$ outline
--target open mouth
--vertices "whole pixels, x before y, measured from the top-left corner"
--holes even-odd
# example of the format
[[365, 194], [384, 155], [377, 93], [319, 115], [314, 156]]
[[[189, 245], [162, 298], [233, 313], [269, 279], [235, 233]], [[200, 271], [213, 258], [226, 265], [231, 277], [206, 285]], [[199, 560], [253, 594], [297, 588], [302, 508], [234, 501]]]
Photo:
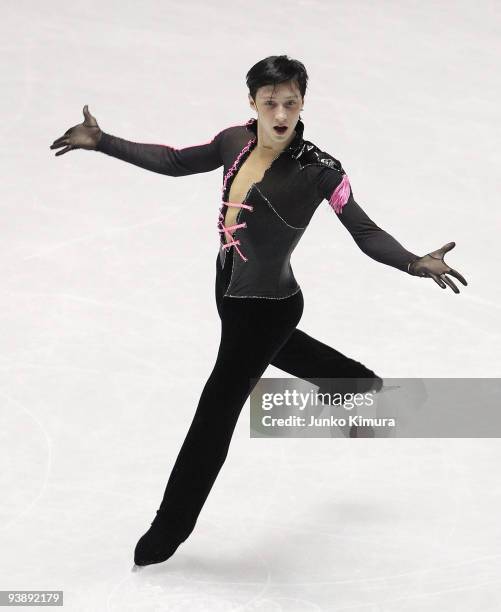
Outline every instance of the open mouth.
[[274, 130], [278, 133], [280, 134], [284, 134], [287, 130], [287, 126], [274, 126]]

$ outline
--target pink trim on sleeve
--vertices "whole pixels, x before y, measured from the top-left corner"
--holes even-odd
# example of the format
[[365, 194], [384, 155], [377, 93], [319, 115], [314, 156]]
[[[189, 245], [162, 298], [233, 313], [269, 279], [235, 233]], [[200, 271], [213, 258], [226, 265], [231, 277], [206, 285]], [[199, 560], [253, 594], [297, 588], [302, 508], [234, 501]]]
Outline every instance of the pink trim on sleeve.
[[348, 178], [346, 174], [344, 174], [340, 183], [333, 192], [329, 199], [329, 203], [333, 210], [338, 214], [342, 213], [342, 209], [348, 201], [350, 194], [350, 183]]

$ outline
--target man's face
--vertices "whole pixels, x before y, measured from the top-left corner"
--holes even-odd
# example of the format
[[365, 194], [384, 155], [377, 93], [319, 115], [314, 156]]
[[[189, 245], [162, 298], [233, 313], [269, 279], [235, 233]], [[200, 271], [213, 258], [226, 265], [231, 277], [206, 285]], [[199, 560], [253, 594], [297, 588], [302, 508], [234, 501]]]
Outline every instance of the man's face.
[[[303, 107], [303, 99], [295, 82], [290, 81], [275, 86], [271, 85], [260, 87], [256, 93], [256, 104], [249, 93], [249, 101], [252, 108], [257, 111], [259, 125], [262, 132], [272, 142], [286, 142], [292, 140], [294, 133], [294, 129], [299, 118], [299, 114]], [[277, 126], [285, 126], [286, 130], [276, 130]]]

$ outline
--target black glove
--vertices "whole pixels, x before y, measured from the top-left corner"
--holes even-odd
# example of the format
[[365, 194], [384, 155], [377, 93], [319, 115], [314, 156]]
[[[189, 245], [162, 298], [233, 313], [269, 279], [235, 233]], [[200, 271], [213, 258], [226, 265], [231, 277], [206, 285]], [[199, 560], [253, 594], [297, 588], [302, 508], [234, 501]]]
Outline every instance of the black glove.
[[409, 266], [409, 273], [416, 276], [432, 278], [440, 287], [445, 289], [447, 284], [456, 293], [460, 293], [454, 282], [446, 276], [446, 273], [458, 279], [463, 285], [467, 286], [467, 282], [463, 276], [455, 270], [449, 267], [444, 261], [444, 254], [456, 246], [454, 241], [446, 244], [442, 247], [412, 262]]
[[88, 105], [83, 106], [84, 122], [70, 128], [60, 137], [56, 139], [50, 147], [50, 149], [55, 149], [66, 145], [66, 148], [56, 153], [55, 156], [61, 155], [70, 150], [82, 148], [82, 149], [95, 150], [100, 139], [102, 133], [95, 118], [90, 113], [88, 109]]

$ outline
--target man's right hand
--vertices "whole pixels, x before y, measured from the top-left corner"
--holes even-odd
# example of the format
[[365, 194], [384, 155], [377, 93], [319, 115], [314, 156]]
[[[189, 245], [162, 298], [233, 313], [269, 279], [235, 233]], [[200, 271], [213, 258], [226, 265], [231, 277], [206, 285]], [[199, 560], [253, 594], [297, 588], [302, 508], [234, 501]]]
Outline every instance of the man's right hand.
[[91, 115], [88, 109], [88, 104], [83, 107], [84, 122], [70, 128], [60, 137], [56, 139], [50, 147], [50, 149], [56, 149], [64, 146], [66, 147], [54, 155], [59, 156], [71, 150], [80, 148], [90, 150], [95, 150], [100, 139], [102, 133], [94, 116]]

